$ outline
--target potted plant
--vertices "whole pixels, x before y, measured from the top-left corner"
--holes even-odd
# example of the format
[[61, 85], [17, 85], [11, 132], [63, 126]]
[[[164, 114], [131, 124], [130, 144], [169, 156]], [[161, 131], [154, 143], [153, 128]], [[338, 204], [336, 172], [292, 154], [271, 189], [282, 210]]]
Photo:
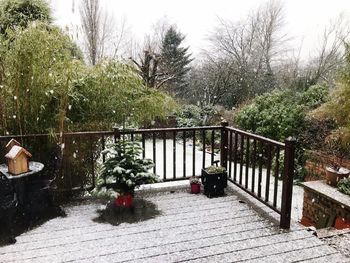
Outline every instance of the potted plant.
[[112, 189], [116, 194], [115, 205], [119, 207], [131, 207], [133, 203], [134, 190], [143, 184], [147, 184], [159, 182], [159, 177], [149, 171], [153, 166], [153, 162], [149, 159], [143, 159], [139, 157], [142, 152], [142, 148], [137, 142], [133, 142], [122, 140], [120, 140], [114, 144], [110, 145], [110, 147], [102, 152], [107, 158], [103, 166], [100, 178], [102, 182], [100, 186], [105, 187], [105, 191], [108, 192], [108, 189]]
[[328, 149], [328, 151], [332, 156], [329, 161], [329, 165], [326, 168], [326, 182], [330, 185], [336, 187], [339, 181], [344, 178], [348, 177], [350, 173], [350, 170], [341, 166], [346, 150], [343, 145], [342, 145], [339, 137], [335, 134], [332, 134], [326, 138], [326, 145]]
[[204, 194], [210, 198], [214, 196], [220, 196], [224, 195], [224, 190], [227, 186], [227, 173], [225, 168], [224, 167], [220, 167], [216, 165], [217, 166], [212, 166], [202, 169], [202, 183], [204, 186]]
[[200, 188], [201, 184], [200, 179], [198, 176], [191, 176], [189, 180], [191, 189], [191, 193], [196, 194], [200, 193]]

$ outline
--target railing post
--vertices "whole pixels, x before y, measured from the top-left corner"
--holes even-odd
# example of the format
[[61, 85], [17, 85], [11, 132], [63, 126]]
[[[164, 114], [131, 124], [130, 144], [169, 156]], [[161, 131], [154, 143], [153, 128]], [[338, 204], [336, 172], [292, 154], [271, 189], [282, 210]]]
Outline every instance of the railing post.
[[114, 143], [115, 143], [119, 140], [121, 136], [120, 131], [118, 127], [114, 127], [113, 129], [114, 133]]
[[221, 123], [222, 128], [221, 129], [221, 136], [220, 155], [220, 162], [221, 166], [227, 169], [228, 155], [228, 132], [226, 128], [228, 126], [228, 122], [225, 120], [224, 119]]
[[284, 168], [283, 180], [282, 191], [281, 210], [280, 225], [281, 229], [289, 229], [290, 227], [291, 216], [292, 200], [293, 181], [294, 177], [294, 169], [295, 149], [296, 139], [290, 137], [285, 140], [285, 145]]

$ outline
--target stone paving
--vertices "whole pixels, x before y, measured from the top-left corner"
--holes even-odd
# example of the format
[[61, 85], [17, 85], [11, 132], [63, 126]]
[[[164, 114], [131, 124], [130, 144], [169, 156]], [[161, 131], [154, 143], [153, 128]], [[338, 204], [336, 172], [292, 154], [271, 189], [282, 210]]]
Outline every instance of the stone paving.
[[269, 211], [262, 205], [251, 204], [243, 195], [231, 189], [227, 191], [227, 196], [209, 199], [203, 195], [192, 195], [183, 188], [173, 188], [173, 190], [143, 191], [137, 194], [156, 204], [161, 214], [154, 218], [144, 221], [131, 224], [123, 223], [117, 226], [104, 223], [98, 223], [93, 220], [97, 217], [97, 209], [102, 205], [90, 200], [66, 206], [67, 217], [52, 219], [39, 227], [17, 237], [17, 244], [0, 247], [0, 262], [142, 262], [350, 262], [349, 258], [344, 257], [335, 249], [323, 242], [299, 225], [294, 225], [290, 231], [282, 231], [277, 227], [274, 212]]

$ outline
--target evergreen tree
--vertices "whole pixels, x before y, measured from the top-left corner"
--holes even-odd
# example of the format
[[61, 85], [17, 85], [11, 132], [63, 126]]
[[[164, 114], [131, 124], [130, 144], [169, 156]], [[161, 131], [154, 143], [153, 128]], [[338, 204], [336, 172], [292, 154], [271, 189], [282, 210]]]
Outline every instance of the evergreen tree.
[[162, 41], [160, 58], [161, 57], [160, 69], [163, 74], [167, 76], [169, 80], [166, 84], [166, 89], [174, 94], [179, 97], [184, 97], [187, 88], [189, 84], [188, 81], [188, 75], [190, 68], [189, 64], [193, 60], [190, 58], [191, 54], [188, 54], [189, 47], [181, 47], [182, 43], [185, 38], [179, 31], [178, 33], [172, 25], [167, 31]]

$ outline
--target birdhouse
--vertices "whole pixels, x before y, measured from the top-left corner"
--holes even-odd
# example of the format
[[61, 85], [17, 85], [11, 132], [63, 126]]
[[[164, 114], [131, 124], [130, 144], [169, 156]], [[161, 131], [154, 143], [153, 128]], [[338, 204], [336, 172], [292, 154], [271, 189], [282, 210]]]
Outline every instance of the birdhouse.
[[27, 150], [20, 146], [16, 145], [14, 145], [11, 149], [5, 156], [7, 160], [8, 166], [8, 172], [12, 174], [16, 175], [30, 171], [29, 170], [29, 164], [28, 160], [32, 155]]
[[15, 139], [11, 139], [7, 144], [5, 147], [6, 153], [7, 153], [11, 150], [13, 146], [18, 145], [16, 146], [21, 146], [21, 144], [17, 141]]

